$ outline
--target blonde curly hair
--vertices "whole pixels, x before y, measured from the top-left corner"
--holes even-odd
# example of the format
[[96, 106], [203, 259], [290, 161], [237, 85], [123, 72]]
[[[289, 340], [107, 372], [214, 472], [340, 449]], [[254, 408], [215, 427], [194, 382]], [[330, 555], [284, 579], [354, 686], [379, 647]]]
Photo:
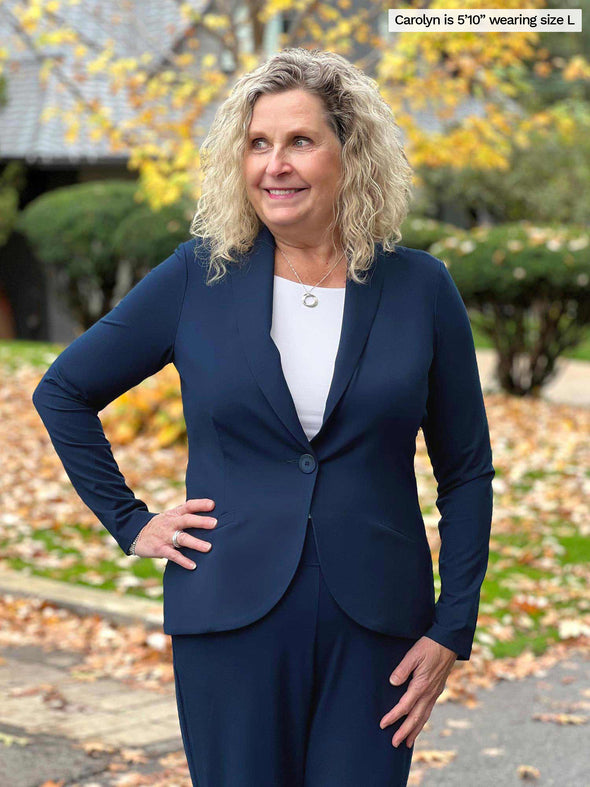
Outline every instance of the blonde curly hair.
[[254, 70], [238, 79], [230, 94], [217, 110], [209, 131], [200, 148], [202, 183], [201, 195], [190, 228], [190, 235], [203, 238], [210, 252], [208, 264], [208, 285], [223, 277], [227, 270], [225, 262], [239, 262], [238, 256], [249, 250], [262, 225], [247, 195], [242, 166], [248, 130], [255, 102], [262, 95], [274, 94], [294, 89], [302, 89], [319, 97], [325, 108], [327, 121], [341, 143], [342, 178], [338, 192], [332, 229], [337, 226], [348, 263], [348, 277], [361, 284], [360, 273], [371, 267], [377, 241], [386, 251], [395, 251], [395, 245], [401, 238], [400, 227], [407, 215], [411, 196], [412, 171], [402, 147], [401, 132], [394, 119], [392, 111], [379, 92], [377, 83], [341, 55], [319, 49], [287, 48], [271, 57]]

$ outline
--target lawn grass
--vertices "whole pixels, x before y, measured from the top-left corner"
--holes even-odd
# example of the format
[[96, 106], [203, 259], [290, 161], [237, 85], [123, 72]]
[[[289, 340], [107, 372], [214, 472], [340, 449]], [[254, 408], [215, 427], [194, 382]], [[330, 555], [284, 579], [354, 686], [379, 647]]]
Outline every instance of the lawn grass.
[[0, 367], [9, 371], [19, 367], [24, 363], [43, 370], [47, 368], [55, 357], [64, 349], [65, 345], [46, 342], [41, 342], [17, 339], [13, 340], [0, 339]]
[[[118, 552], [114, 549], [117, 559], [105, 559], [88, 561], [85, 557], [84, 544], [80, 544], [81, 540], [91, 546], [100, 539], [110, 543], [112, 539], [110, 534], [96, 526], [91, 526], [76, 524], [61, 524], [53, 528], [32, 531], [31, 538], [41, 544], [42, 552], [28, 561], [18, 557], [5, 556], [3, 559], [6, 566], [15, 570], [26, 570], [34, 575], [105, 590], [117, 590], [117, 578], [124, 574], [131, 574], [143, 583], [153, 584], [162, 580], [163, 561], [150, 559], [134, 560], [125, 558], [121, 552], [122, 562]], [[153, 600], [162, 599], [162, 592], [146, 594], [139, 583], [137, 587], [127, 587], [125, 592]], [[10, 539], [0, 539], [0, 554], [9, 555]], [[43, 554], [55, 557], [57, 565], [42, 566]]]
[[[18, 558], [4, 558], [5, 566], [16, 571], [26, 570], [28, 574], [56, 580], [74, 585], [81, 585], [101, 590], [117, 591], [117, 578], [123, 573], [130, 573], [141, 581], [152, 580], [162, 583], [162, 572], [158, 570], [153, 561], [146, 559], [130, 561], [126, 569], [122, 569], [116, 561], [101, 560], [90, 567], [84, 564], [83, 554], [79, 554], [80, 562], [66, 568], [44, 568], [35, 563]], [[139, 583], [137, 587], [129, 587], [125, 589], [125, 594], [153, 601], [163, 600], [163, 591], [147, 594]], [[88, 581], [85, 577], [90, 570], [93, 575], [101, 575], [101, 581]], [[71, 553], [76, 550], [67, 550]], [[61, 552], [62, 556], [67, 553]]]
[[559, 540], [565, 551], [559, 558], [562, 565], [577, 563], [590, 565], [590, 540], [587, 536], [575, 535], [569, 536], [562, 536]]

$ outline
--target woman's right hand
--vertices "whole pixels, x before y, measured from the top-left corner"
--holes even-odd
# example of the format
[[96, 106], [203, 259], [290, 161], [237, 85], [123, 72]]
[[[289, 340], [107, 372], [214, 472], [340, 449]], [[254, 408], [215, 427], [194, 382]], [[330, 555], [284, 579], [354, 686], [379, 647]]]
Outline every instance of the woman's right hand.
[[[181, 553], [172, 543], [172, 537], [175, 531], [187, 528], [201, 527], [211, 529], [216, 526], [218, 520], [213, 517], [192, 513], [198, 511], [214, 508], [214, 501], [210, 499], [189, 499], [185, 503], [156, 515], [141, 530], [135, 546], [135, 555], [141, 557], [156, 557], [169, 559], [188, 569], [196, 568], [195, 563]], [[181, 545], [207, 553], [211, 547], [211, 543], [184, 532], [178, 534], [177, 541]]]

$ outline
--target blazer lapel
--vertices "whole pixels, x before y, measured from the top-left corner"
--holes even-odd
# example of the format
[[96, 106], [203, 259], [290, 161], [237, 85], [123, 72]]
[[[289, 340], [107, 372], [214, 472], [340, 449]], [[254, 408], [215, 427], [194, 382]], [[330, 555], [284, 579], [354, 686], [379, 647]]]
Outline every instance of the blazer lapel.
[[323, 432], [358, 363], [376, 313], [383, 282], [383, 268], [379, 246], [376, 253], [377, 264], [373, 263], [367, 283], [360, 285], [347, 278], [341, 333], [332, 380], [325, 407], [321, 428], [309, 442], [302, 426], [282, 369], [280, 353], [271, 336], [274, 278], [274, 238], [267, 226], [263, 224], [252, 248], [243, 258], [238, 267], [235, 263], [229, 266], [236, 316], [243, 349], [254, 377], [276, 414], [290, 431], [308, 450]]

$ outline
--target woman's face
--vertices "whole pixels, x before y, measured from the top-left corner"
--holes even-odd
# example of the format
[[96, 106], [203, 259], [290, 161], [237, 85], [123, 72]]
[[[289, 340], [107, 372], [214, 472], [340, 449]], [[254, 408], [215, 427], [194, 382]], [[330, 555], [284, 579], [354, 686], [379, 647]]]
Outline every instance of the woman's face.
[[[341, 176], [340, 142], [324, 118], [324, 109], [320, 98], [301, 89], [295, 89], [276, 94], [259, 96], [256, 102], [248, 129], [243, 168], [248, 196], [259, 218], [270, 230], [283, 234], [288, 230], [294, 230], [298, 234], [321, 236], [332, 219], [337, 189]], [[292, 193], [270, 193], [274, 190], [296, 190]]]

